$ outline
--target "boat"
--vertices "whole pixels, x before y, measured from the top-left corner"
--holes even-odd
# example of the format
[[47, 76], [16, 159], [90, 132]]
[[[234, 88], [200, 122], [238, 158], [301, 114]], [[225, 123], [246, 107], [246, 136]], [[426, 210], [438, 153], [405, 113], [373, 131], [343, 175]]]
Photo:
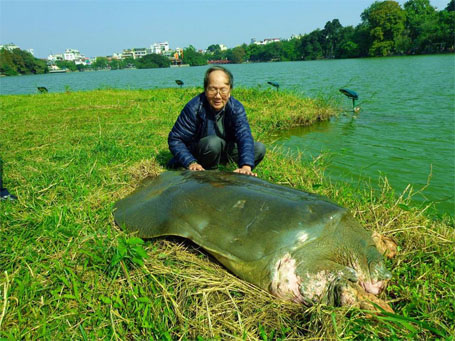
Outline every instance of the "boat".
[[65, 73], [69, 71], [66, 68], [62, 69], [55, 65], [51, 65], [50, 67], [49, 65], [49, 73]]

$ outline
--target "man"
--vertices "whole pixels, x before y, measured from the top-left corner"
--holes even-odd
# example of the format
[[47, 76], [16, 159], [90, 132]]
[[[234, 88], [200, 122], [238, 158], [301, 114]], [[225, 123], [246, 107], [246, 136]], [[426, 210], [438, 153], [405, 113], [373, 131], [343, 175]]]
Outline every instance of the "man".
[[254, 142], [243, 105], [230, 95], [233, 87], [233, 76], [229, 70], [219, 66], [215, 66], [207, 69], [204, 80], [204, 92], [200, 94], [188, 102], [180, 114], [168, 137], [169, 148], [174, 157], [167, 165], [172, 168], [182, 166], [192, 171], [202, 171], [206, 169], [216, 169], [220, 163], [224, 164], [229, 161], [235, 161], [239, 166], [234, 172], [255, 176], [258, 174], [252, 172], [265, 156], [265, 146], [259, 142]]

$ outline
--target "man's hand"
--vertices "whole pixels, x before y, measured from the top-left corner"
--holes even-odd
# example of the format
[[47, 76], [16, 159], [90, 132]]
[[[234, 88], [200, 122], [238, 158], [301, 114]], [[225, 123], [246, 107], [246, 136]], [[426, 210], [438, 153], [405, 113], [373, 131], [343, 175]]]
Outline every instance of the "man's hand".
[[257, 177], [257, 173], [253, 173], [250, 166], [246, 165], [242, 166], [242, 167], [235, 170], [233, 171], [236, 173], [238, 173], [253, 176]]
[[199, 164], [200, 163], [194, 162], [190, 164], [188, 168], [191, 171], [202, 171], [206, 170]]

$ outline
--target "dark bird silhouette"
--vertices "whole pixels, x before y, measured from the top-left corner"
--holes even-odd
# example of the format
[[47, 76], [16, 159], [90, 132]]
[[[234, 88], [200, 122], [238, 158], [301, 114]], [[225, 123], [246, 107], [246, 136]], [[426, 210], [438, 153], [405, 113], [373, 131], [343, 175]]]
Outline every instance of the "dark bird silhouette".
[[278, 92], [280, 85], [276, 82], [270, 81], [266, 82], [271, 85], [277, 89]]

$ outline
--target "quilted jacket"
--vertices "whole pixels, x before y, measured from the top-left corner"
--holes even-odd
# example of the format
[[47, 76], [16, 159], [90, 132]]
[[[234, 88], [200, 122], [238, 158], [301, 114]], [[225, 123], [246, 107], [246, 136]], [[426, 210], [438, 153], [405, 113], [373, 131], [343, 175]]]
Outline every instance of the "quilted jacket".
[[[211, 110], [207, 99], [205, 93], [201, 93], [188, 102], [181, 112], [168, 137], [169, 148], [175, 159], [178, 163], [186, 168], [193, 162], [197, 161], [190, 151], [190, 146], [199, 141], [203, 136], [206, 130], [207, 122], [207, 113]], [[239, 154], [239, 166], [247, 165], [254, 166], [254, 142], [243, 105], [237, 100], [231, 96], [228, 101], [225, 108], [224, 126], [225, 138], [226, 142], [233, 142], [237, 143]]]

